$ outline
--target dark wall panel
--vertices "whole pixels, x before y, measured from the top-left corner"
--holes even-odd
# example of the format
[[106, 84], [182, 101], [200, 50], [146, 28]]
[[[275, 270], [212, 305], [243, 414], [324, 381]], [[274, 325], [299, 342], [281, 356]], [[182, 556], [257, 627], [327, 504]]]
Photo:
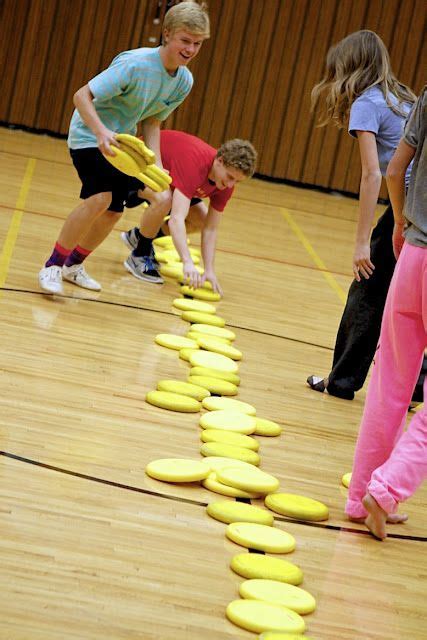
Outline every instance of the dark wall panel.
[[[323, 187], [357, 193], [360, 179], [360, 165], [357, 145], [346, 133], [331, 126], [318, 128], [310, 111], [310, 91], [322, 75], [326, 53], [330, 45], [356, 29], [369, 28], [379, 33], [389, 48], [393, 67], [398, 77], [419, 92], [425, 81], [425, 0], [210, 0], [211, 36], [191, 66], [195, 79], [193, 91], [183, 105], [171, 116], [166, 126], [193, 132], [216, 146], [230, 137], [251, 138], [259, 152], [259, 172], [265, 175]], [[165, 0], [0, 0], [0, 67], [3, 73], [0, 107], [0, 121], [66, 135], [72, 109], [72, 93], [107, 66], [119, 51], [140, 46], [156, 46], [161, 36], [161, 24], [167, 4]]]

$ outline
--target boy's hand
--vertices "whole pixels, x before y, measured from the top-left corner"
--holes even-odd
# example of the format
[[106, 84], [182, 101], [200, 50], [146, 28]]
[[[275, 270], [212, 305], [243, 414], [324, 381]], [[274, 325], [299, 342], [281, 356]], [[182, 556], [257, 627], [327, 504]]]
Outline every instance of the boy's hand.
[[211, 283], [213, 291], [219, 293], [222, 297], [223, 295], [223, 291], [217, 278], [214, 272], [205, 271], [201, 277], [201, 287], [205, 281], [209, 281]]
[[121, 147], [115, 137], [116, 134], [108, 129], [106, 129], [101, 132], [96, 134], [97, 139], [98, 147], [103, 154], [112, 156], [116, 155], [111, 146]]
[[197, 288], [201, 286], [202, 282], [202, 278], [200, 273], [196, 268], [192, 260], [183, 263], [183, 272], [184, 282], [193, 288]]
[[400, 224], [395, 223], [393, 231], [392, 239], [394, 255], [397, 261], [400, 254], [404, 244], [405, 240], [403, 234], [404, 226], [404, 222]]
[[365, 279], [369, 279], [373, 272], [375, 268], [374, 264], [370, 261], [370, 248], [369, 243], [357, 243], [355, 247], [355, 251], [353, 257], [353, 273], [355, 278], [359, 283], [361, 280], [361, 274]]

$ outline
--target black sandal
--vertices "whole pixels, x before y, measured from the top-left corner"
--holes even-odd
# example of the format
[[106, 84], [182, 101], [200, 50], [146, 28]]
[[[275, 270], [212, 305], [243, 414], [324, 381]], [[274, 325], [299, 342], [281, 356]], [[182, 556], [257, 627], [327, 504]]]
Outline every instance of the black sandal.
[[322, 393], [326, 391], [326, 388], [325, 379], [320, 379], [319, 381], [317, 376], [312, 375], [307, 378], [307, 384], [314, 390]]

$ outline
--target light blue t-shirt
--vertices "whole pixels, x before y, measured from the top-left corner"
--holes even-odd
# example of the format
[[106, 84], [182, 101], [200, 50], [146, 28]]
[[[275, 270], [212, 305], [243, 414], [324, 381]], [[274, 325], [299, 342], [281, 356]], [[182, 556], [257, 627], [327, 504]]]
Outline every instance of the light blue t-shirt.
[[[118, 133], [127, 133], [135, 135], [137, 122], [153, 117], [163, 122], [179, 105], [191, 90], [193, 82], [192, 74], [185, 66], [179, 66], [174, 76], [169, 75], [162, 62], [160, 55], [160, 47], [155, 48], [141, 48], [123, 52], [116, 56], [109, 67], [89, 81], [88, 85], [94, 97], [93, 104], [103, 124], [111, 130]], [[96, 137], [84, 123], [76, 109], [71, 118], [68, 140], [68, 146], [73, 149], [92, 147], [97, 147]]]
[[[406, 118], [411, 109], [411, 105], [405, 102], [402, 106], [406, 116], [400, 116], [393, 112], [387, 104], [382, 91], [377, 85], [368, 89], [355, 100], [351, 108], [348, 129], [351, 136], [357, 137], [356, 130], [369, 131], [375, 134], [380, 168], [382, 175], [385, 176], [388, 164], [396, 149], [402, 136]], [[398, 104], [397, 98], [390, 94], [390, 99], [394, 104]], [[406, 182], [410, 178], [410, 166], [406, 175]]]

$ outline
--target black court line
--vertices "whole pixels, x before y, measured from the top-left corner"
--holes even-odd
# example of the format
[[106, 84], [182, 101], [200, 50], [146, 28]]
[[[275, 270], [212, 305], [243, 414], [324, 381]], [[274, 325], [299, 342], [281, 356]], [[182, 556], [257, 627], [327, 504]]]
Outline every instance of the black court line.
[[[165, 311], [158, 309], [152, 309], [148, 307], [134, 305], [126, 303], [121, 303], [112, 301], [84, 298], [62, 294], [57, 299], [67, 299], [113, 306], [121, 308], [127, 308], [142, 311], [157, 313], [178, 318], [180, 318], [180, 316], [169, 311]], [[334, 350], [330, 347], [294, 338], [273, 333], [231, 324], [227, 323], [227, 327], [239, 330], [246, 331], [257, 334], [289, 341], [330, 351]], [[5, 291], [13, 293], [20, 293], [53, 297], [50, 295], [39, 291], [24, 289], [19, 289], [11, 287], [0, 287], [0, 291]]]
[[[0, 456], [20, 462], [66, 475], [133, 492], [158, 497], [180, 503], [193, 504], [193, 505], [206, 507], [209, 503], [201, 501], [170, 495], [151, 490], [133, 486], [78, 472], [53, 465], [48, 464], [9, 452], [0, 450]], [[372, 535], [367, 531], [353, 528], [334, 525], [323, 524], [319, 522], [309, 522], [301, 520], [275, 516], [275, 520], [281, 522], [299, 524], [306, 526], [365, 535]], [[427, 537], [421, 536], [408, 536], [390, 533], [387, 537], [402, 540], [427, 542]]]

